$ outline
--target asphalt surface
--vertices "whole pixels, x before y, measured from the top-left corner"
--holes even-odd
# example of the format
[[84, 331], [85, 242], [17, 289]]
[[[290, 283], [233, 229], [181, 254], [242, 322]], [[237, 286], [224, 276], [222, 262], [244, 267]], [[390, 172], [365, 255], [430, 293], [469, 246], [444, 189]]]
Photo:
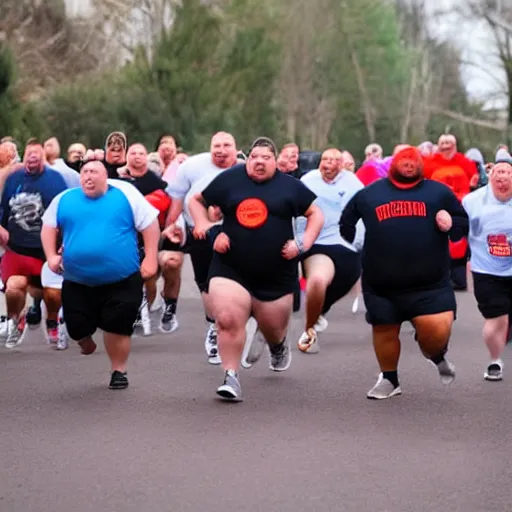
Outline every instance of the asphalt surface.
[[[291, 369], [283, 374], [269, 372], [266, 360], [240, 374], [245, 402], [230, 405], [216, 400], [215, 389], [222, 381], [222, 370], [208, 365], [203, 346], [205, 330], [201, 307], [187, 266], [183, 295], [178, 305], [180, 329], [172, 335], [135, 339], [129, 368], [130, 388], [122, 391], [109, 391], [109, 363], [102, 347], [94, 356], [81, 356], [75, 344], [64, 352], [56, 352], [44, 344], [42, 331], [32, 331], [27, 341], [15, 350], [0, 349], [0, 468], [0, 512], [50, 511], [55, 512], [171, 512], [264, 511], [421, 512], [425, 511], [500, 512], [512, 510], [511, 475], [512, 426], [510, 376], [500, 383], [483, 382], [483, 373], [488, 357], [480, 335], [482, 323], [471, 293], [459, 293], [459, 318], [455, 327], [449, 355], [458, 368], [457, 380], [449, 387], [442, 387], [434, 367], [421, 357], [408, 326], [403, 328], [401, 369], [402, 396], [379, 402], [366, 400], [366, 392], [374, 383], [378, 372], [363, 311], [351, 314], [352, 297], [343, 301], [330, 313], [328, 330], [320, 337], [321, 351], [317, 356], [294, 353]], [[301, 316], [294, 316], [290, 337], [295, 341], [301, 333]]]

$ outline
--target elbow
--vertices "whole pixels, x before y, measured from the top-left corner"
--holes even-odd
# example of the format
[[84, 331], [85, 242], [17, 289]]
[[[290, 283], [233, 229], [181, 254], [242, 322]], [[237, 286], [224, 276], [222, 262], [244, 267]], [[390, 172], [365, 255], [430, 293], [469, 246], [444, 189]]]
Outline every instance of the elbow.
[[356, 233], [356, 227], [347, 224], [342, 221], [340, 221], [339, 227], [339, 231], [342, 238], [344, 238], [347, 242], [352, 243], [353, 243]]

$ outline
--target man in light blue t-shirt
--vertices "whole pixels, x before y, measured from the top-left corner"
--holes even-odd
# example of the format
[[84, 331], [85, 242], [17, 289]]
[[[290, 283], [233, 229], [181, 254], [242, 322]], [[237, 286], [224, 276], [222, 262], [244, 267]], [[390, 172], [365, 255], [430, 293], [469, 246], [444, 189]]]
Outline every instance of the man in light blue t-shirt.
[[494, 166], [489, 177], [489, 184], [466, 196], [462, 203], [469, 217], [470, 229], [468, 238], [471, 254], [470, 264], [473, 275], [475, 297], [480, 311], [485, 319], [483, 336], [491, 357], [491, 360], [484, 375], [484, 379], [492, 381], [503, 380], [503, 364], [501, 356], [506, 344], [509, 327], [509, 320], [512, 309], [512, 164], [505, 159]]
[[[55, 197], [43, 216], [42, 240], [49, 267], [52, 272], [63, 272], [62, 299], [65, 323], [70, 337], [77, 341], [85, 355], [91, 354], [97, 349], [92, 337], [97, 328], [104, 330], [104, 341], [112, 366], [110, 389], [123, 389], [127, 387], [126, 367], [134, 325], [142, 298], [143, 280], [155, 275], [158, 267], [157, 256], [160, 233], [157, 217], [159, 213], [133, 185], [117, 180], [109, 180], [105, 166], [100, 161], [88, 161], [80, 171], [81, 188], [69, 189]], [[138, 231], [143, 235], [145, 257], [141, 264], [137, 236]], [[60, 249], [59, 237], [62, 237], [62, 251]]]
[[[339, 220], [344, 208], [356, 193], [364, 187], [361, 181], [351, 172], [344, 170], [342, 153], [336, 149], [328, 149], [322, 154], [319, 169], [308, 172], [301, 180], [317, 197], [314, 204], [320, 208], [324, 216], [324, 225], [312, 248], [301, 256], [304, 274], [307, 281], [306, 294], [306, 313], [305, 330], [298, 342], [298, 349], [305, 353], [314, 353], [318, 351], [317, 326], [319, 317], [326, 314], [335, 303], [351, 291], [361, 275], [361, 263], [358, 251], [362, 246], [364, 227], [360, 220], [353, 245], [340, 236]], [[300, 242], [304, 227], [304, 219], [300, 217], [297, 221], [297, 236]]]

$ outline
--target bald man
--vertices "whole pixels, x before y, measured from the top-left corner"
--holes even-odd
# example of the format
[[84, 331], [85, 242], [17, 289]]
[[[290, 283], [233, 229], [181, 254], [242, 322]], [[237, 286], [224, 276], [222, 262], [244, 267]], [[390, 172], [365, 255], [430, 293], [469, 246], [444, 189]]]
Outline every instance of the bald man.
[[[301, 180], [317, 197], [314, 203], [322, 212], [325, 220], [321, 231], [313, 246], [301, 256], [304, 272], [304, 276], [307, 280], [306, 295], [306, 309], [305, 330], [298, 342], [299, 351], [310, 354], [316, 353], [319, 349], [316, 325], [321, 315], [325, 315], [337, 301], [349, 293], [360, 277], [361, 269], [361, 261], [356, 245], [361, 244], [364, 234], [362, 222], [358, 223], [358, 232], [355, 244], [351, 244], [342, 238], [339, 232], [339, 219], [345, 207], [355, 194], [364, 187], [360, 180], [351, 172], [344, 169], [342, 153], [336, 149], [328, 149], [322, 155], [319, 168], [305, 175]], [[297, 222], [297, 238], [302, 241], [306, 218], [299, 218]]]
[[[157, 254], [160, 232], [157, 219], [158, 211], [152, 207], [135, 187], [119, 180], [109, 180], [105, 165], [97, 160], [84, 164], [80, 174], [81, 187], [68, 190], [58, 195], [51, 203], [44, 216], [41, 237], [50, 270], [63, 273], [62, 300], [64, 315], [69, 336], [79, 344], [84, 355], [92, 354], [97, 348], [92, 336], [98, 328], [103, 330], [105, 347], [111, 362], [110, 389], [125, 389], [128, 385], [126, 370], [134, 324], [142, 299], [142, 281], [157, 274]], [[138, 231], [143, 236], [145, 256], [141, 264], [137, 238]], [[62, 237], [62, 252], [58, 239]]]
[[[217, 346], [217, 332], [208, 293], [208, 274], [213, 254], [212, 241], [208, 239], [194, 239], [191, 233], [195, 223], [189, 211], [188, 204], [191, 198], [200, 193], [219, 175], [236, 164], [237, 160], [237, 151], [235, 139], [231, 134], [224, 132], [217, 132], [211, 139], [210, 152], [192, 156], [180, 165], [175, 178], [169, 185], [168, 191], [172, 199], [172, 203], [167, 222], [167, 227], [163, 234], [164, 238], [161, 246], [160, 261], [164, 274], [168, 279], [168, 288], [163, 290], [169, 319], [176, 314], [176, 305], [179, 291], [181, 268], [183, 261], [183, 252], [190, 252], [196, 284], [202, 296], [206, 319], [208, 323], [208, 330], [205, 341], [205, 348], [209, 363], [216, 365], [221, 363]], [[182, 212], [188, 227], [187, 239], [190, 243], [184, 248], [172, 241], [176, 235], [177, 222]], [[169, 329], [177, 329], [177, 322], [169, 325]]]

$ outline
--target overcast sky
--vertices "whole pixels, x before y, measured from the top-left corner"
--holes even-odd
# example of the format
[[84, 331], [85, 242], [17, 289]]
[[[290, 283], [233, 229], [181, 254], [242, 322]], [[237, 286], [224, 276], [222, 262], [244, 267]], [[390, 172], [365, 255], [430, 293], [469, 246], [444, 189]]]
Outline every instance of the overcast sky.
[[[484, 24], [473, 21], [462, 22], [455, 10], [464, 6], [466, 0], [425, 0], [425, 6], [432, 17], [431, 28], [432, 34], [439, 38], [452, 41], [461, 49], [463, 58], [466, 63], [462, 70], [462, 76], [468, 92], [473, 99], [485, 100], [488, 107], [501, 107], [506, 105], [506, 97], [503, 93], [504, 89], [505, 78], [497, 59], [490, 57], [490, 53], [493, 49], [493, 41]], [[90, 0], [66, 0], [69, 13], [73, 15], [86, 11], [90, 6]], [[434, 16], [441, 8], [445, 11], [453, 11], [441, 16]], [[507, 3], [512, 0], [502, 0]]]

